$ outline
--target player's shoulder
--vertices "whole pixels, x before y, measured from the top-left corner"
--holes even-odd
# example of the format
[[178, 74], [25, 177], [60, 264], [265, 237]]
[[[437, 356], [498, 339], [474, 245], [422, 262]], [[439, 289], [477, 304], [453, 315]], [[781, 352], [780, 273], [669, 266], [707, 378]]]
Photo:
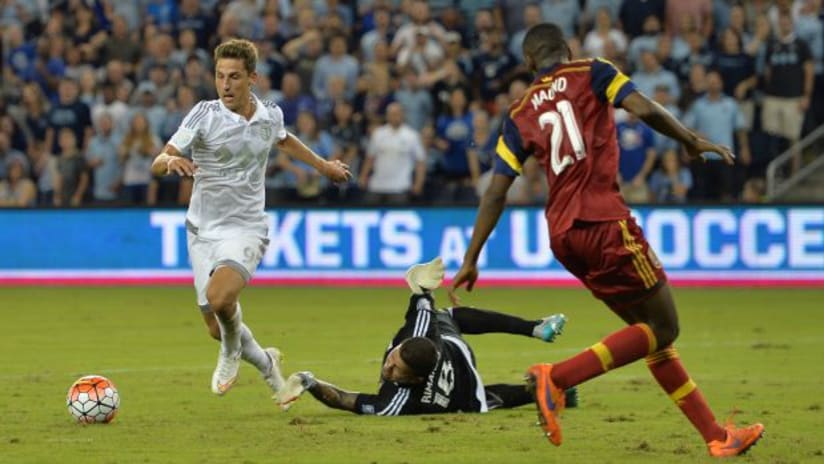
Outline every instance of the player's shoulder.
[[262, 106], [266, 111], [274, 123], [281, 123], [283, 120], [283, 114], [282, 110], [279, 106], [274, 100], [268, 99], [261, 99], [260, 102]]
[[213, 119], [219, 112], [220, 107], [219, 100], [201, 100], [193, 106], [183, 124], [184, 127], [192, 129]]

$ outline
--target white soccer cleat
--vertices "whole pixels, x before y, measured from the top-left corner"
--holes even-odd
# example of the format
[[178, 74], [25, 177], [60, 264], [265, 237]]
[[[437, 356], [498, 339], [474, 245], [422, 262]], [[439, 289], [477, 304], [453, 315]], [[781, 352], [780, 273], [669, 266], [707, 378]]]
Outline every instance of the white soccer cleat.
[[240, 352], [233, 356], [224, 355], [222, 352], [219, 354], [217, 366], [212, 377], [211, 388], [213, 393], [221, 396], [230, 390], [237, 381], [240, 362]]
[[443, 261], [438, 257], [427, 263], [413, 265], [407, 270], [406, 277], [406, 282], [414, 294], [422, 294], [437, 289], [442, 283], [445, 272]]
[[264, 380], [270, 387], [274, 394], [273, 398], [276, 398], [277, 394], [283, 387], [285, 382], [282, 376], [281, 365], [283, 354], [276, 348], [270, 347], [263, 350], [268, 355], [272, 362], [272, 366], [269, 371], [262, 374]]

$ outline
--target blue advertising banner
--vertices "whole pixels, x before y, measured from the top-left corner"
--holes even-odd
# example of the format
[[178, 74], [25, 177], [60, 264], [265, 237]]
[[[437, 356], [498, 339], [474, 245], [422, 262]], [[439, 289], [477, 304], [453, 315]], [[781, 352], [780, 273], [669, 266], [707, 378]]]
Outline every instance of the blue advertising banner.
[[[469, 208], [438, 209], [286, 209], [269, 211], [270, 243], [253, 282], [258, 283], [315, 283], [366, 284], [397, 283], [408, 266], [440, 255], [452, 272], [458, 268], [471, 235], [476, 210]], [[185, 210], [0, 210], [0, 284], [42, 283], [96, 284], [192, 282], [186, 245]], [[632, 212], [674, 283], [709, 285], [824, 285], [824, 206], [713, 208], [639, 208]], [[574, 284], [574, 280], [552, 256], [542, 209], [536, 208], [515, 208], [505, 211], [480, 260], [483, 282], [513, 285]]]

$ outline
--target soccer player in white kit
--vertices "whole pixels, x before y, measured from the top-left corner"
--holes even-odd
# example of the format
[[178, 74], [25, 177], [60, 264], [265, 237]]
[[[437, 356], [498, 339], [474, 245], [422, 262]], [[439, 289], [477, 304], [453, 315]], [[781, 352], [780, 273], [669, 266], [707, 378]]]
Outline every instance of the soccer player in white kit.
[[[274, 348], [262, 349], [244, 323], [238, 297], [253, 275], [268, 245], [268, 228], [264, 210], [265, 200], [264, 177], [272, 143], [289, 155], [308, 164], [333, 181], [344, 182], [351, 176], [347, 166], [339, 161], [326, 161], [285, 130], [282, 111], [276, 104], [259, 100], [251, 91], [256, 81], [257, 50], [253, 42], [232, 38], [215, 48], [215, 83], [219, 99], [200, 102], [193, 107], [152, 165], [153, 174], [159, 176], [171, 174], [194, 177], [194, 187], [186, 218], [188, 248], [193, 270], [198, 303], [211, 336], [221, 342], [217, 366], [212, 377], [211, 388], [217, 396], [226, 393], [237, 381], [240, 359], [248, 361], [258, 369], [276, 395], [284, 383], [279, 364], [280, 352]], [[191, 149], [191, 160], [182, 156], [182, 152]]]

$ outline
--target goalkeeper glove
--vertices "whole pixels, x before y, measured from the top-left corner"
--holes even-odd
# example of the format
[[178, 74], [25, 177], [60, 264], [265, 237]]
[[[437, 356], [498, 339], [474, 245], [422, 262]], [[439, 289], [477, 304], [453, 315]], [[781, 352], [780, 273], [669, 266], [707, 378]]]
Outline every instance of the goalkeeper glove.
[[311, 371], [303, 371], [301, 372], [293, 373], [286, 381], [283, 387], [278, 393], [278, 403], [283, 411], [287, 411], [292, 405], [305, 391], [310, 389], [316, 385], [317, 381]]

